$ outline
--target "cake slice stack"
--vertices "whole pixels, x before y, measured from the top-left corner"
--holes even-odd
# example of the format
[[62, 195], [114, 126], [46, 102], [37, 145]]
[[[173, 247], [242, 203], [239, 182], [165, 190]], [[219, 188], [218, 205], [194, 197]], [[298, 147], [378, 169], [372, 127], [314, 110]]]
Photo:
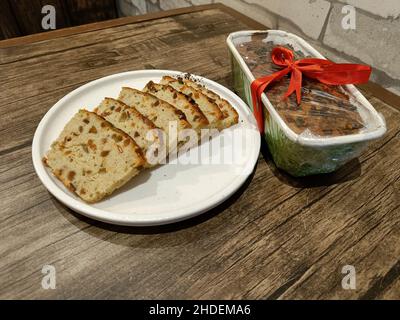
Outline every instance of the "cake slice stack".
[[86, 202], [91, 203], [99, 201], [123, 185], [143, 169], [156, 165], [166, 158], [168, 154], [187, 144], [189, 136], [194, 132], [195, 140], [199, 140], [201, 129], [224, 129], [238, 122], [237, 112], [228, 102], [199, 84], [188, 79], [176, 78], [165, 76], [160, 83], [149, 82], [142, 91], [133, 88], [123, 87], [117, 99], [106, 97], [94, 111], [80, 110], [67, 124], [44, 158], [44, 162], [55, 176], [70, 190]]

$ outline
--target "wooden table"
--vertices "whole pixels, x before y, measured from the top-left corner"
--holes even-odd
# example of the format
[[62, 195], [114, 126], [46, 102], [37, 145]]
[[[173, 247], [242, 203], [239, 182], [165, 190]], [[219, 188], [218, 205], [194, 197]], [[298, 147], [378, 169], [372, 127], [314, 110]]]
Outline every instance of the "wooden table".
[[[357, 160], [351, 162], [335, 174], [295, 180], [275, 168], [264, 145], [255, 171], [241, 189], [227, 201], [213, 210], [194, 219], [173, 225], [153, 228], [132, 228], [107, 225], [79, 216], [55, 200], [38, 180], [31, 162], [31, 145], [33, 133], [41, 118], [55, 102], [70, 91], [91, 80], [118, 72], [145, 68], [176, 69], [203, 75], [229, 87], [231, 70], [225, 40], [228, 33], [238, 30], [263, 27], [221, 4], [176, 10], [139, 17], [131, 17], [0, 42], [1, 117], [0, 168], [0, 298], [243, 298], [248, 299], [329, 298], [400, 298], [400, 140], [400, 98], [373, 84], [364, 86], [365, 95], [387, 120], [388, 132], [385, 138], [376, 142]], [[56, 269], [56, 290], [44, 290], [41, 286], [43, 265], [53, 265]], [[342, 267], [353, 264], [356, 271], [356, 290], [342, 289]]]

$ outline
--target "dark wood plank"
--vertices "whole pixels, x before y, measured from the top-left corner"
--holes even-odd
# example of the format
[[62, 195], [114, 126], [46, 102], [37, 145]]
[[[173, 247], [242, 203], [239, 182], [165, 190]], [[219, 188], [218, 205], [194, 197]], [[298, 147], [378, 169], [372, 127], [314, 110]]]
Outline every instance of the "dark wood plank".
[[[68, 18], [66, 15], [64, 1], [60, 0], [21, 0], [19, 1], [10, 1], [11, 8], [16, 19], [20, 30], [20, 35], [29, 35], [33, 33], [46, 32], [46, 30], [43, 30], [41, 23], [44, 16], [41, 11], [43, 6], [48, 5], [53, 5], [56, 11], [56, 28], [60, 29], [65, 27], [69, 25]], [[0, 15], [3, 17], [3, 14]]]
[[111, 19], [115, 19], [118, 15], [117, 13], [116, 4], [115, 0], [70, 0], [65, 2], [65, 6], [68, 13], [69, 19], [72, 26], [73, 26]]
[[44, 15], [41, 11], [43, 6], [48, 5], [54, 6], [56, 13], [56, 28], [61, 29], [67, 27], [90, 23], [117, 18], [117, 10], [115, 0], [71, 0], [67, 1], [63, 0], [21, 0], [17, 1], [3, 0], [1, 3], [1, 20], [0, 24], [2, 33], [6, 39], [18, 36], [45, 32], [41, 26], [41, 22]]
[[[300, 179], [294, 179], [276, 169], [264, 145], [255, 171], [243, 187], [230, 199], [215, 209], [194, 219], [173, 225], [154, 228], [129, 228], [106, 225], [77, 215], [50, 196], [35, 174], [30, 158], [32, 134], [44, 113], [62, 96], [83, 83], [111, 73], [144, 68], [170, 68], [201, 74], [230, 87], [230, 66], [225, 40], [227, 33], [249, 27], [236, 16], [218, 8], [211, 9], [95, 30], [0, 49], [0, 62], [2, 69], [0, 100], [0, 128], [3, 138], [0, 143], [0, 269], [0, 298], [250, 298], [350, 298], [399, 298], [400, 278], [398, 239], [400, 235], [400, 133], [399, 128], [400, 112], [376, 97], [375, 92], [366, 91], [367, 98], [387, 119], [388, 133], [383, 139], [375, 142], [360, 157], [333, 174]], [[44, 264], [53, 264], [57, 271], [57, 290], [43, 290], [40, 285], [42, 277], [41, 269]], [[354, 264], [357, 274], [357, 290], [341, 289], [341, 267], [346, 264]], [[171, 61], [170, 56], [180, 56]]]
[[0, 10], [1, 14], [0, 25], [0, 40], [19, 36], [22, 34], [18, 25], [18, 22], [10, 5], [9, 0], [2, 0], [4, 1], [0, 1]]

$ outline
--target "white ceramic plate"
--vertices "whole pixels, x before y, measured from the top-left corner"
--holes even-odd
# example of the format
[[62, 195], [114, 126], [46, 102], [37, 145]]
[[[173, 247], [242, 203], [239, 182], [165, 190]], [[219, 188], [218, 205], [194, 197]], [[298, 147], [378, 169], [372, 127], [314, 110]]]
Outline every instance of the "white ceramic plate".
[[223, 131], [209, 142], [204, 143], [194, 148], [189, 152], [198, 152], [203, 160], [199, 163], [185, 164], [190, 154], [184, 154], [178, 157], [176, 163], [169, 163], [150, 170], [145, 170], [108, 198], [96, 204], [87, 204], [65, 188], [42, 163], [42, 158], [70, 118], [81, 108], [94, 109], [105, 96], [117, 97], [121, 87], [126, 86], [142, 89], [149, 80], [158, 82], [163, 75], [181, 75], [181, 72], [165, 70], [142, 70], [116, 74], [99, 79], [86, 84], [68, 94], [60, 100], [48, 111], [39, 124], [34, 136], [32, 148], [32, 155], [34, 167], [40, 179], [47, 189], [60, 201], [73, 210], [94, 219], [113, 224], [136, 226], [160, 225], [180, 221], [200, 214], [216, 206], [228, 198], [243, 184], [254, 168], [258, 157], [260, 146], [260, 136], [256, 128], [255, 119], [246, 104], [235, 94], [221, 85], [205, 78], [194, 76], [203, 84], [230, 102], [239, 114], [239, 124]]

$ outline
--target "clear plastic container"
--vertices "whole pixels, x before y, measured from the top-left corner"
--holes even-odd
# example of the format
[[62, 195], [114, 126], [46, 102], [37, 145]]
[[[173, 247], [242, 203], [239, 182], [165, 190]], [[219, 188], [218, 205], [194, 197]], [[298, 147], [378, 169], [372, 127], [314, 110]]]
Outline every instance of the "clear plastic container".
[[[274, 161], [278, 167], [295, 176], [304, 176], [332, 172], [350, 160], [359, 156], [362, 151], [367, 147], [369, 141], [382, 137], [386, 131], [386, 127], [384, 119], [372, 106], [369, 102], [353, 85], [337, 86], [329, 86], [312, 79], [303, 78], [301, 104], [297, 106], [295, 94], [284, 100], [282, 98], [288, 87], [290, 75], [271, 85], [262, 96], [264, 119], [264, 134]], [[289, 48], [294, 52], [296, 60], [306, 57], [325, 58], [304, 40], [297, 36], [280, 30], [269, 30], [267, 31], [242, 31], [233, 33], [228, 36], [227, 43], [230, 49], [233, 73], [234, 89], [249, 106], [253, 106], [250, 87], [252, 81], [256, 78], [274, 73], [280, 68], [272, 64], [270, 53], [272, 48], [279, 45]]]

